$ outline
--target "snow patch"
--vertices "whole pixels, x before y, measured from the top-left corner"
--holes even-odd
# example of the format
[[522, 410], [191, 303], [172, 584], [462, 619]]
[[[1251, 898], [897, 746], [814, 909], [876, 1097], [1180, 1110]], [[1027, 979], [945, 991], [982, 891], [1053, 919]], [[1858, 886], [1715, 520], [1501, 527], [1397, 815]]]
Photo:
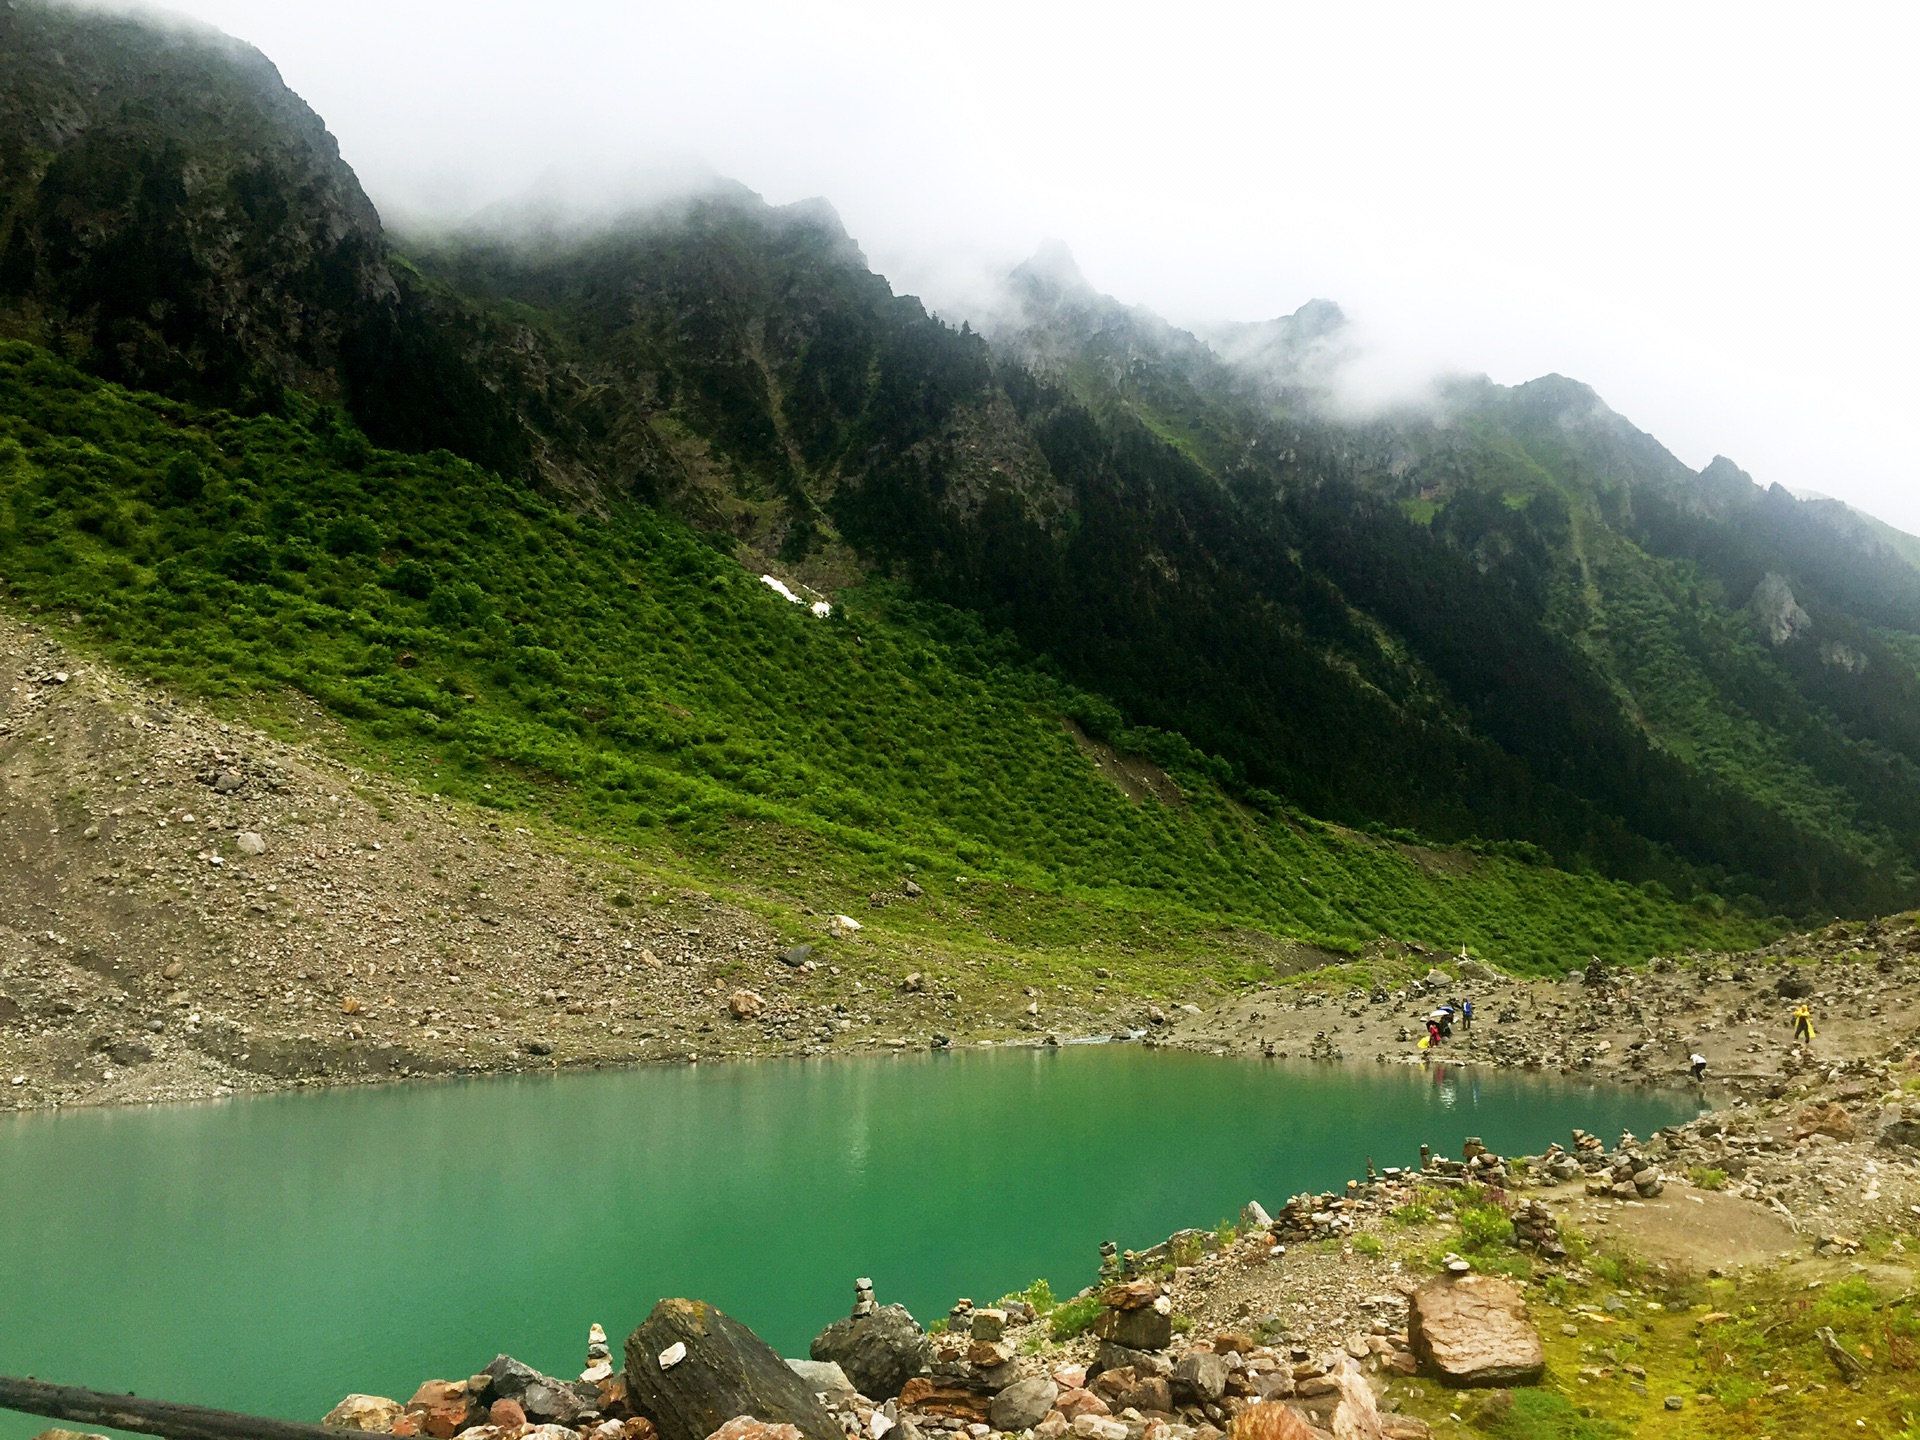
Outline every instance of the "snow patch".
[[[805, 605], [809, 603], [785, 583], [771, 574], [763, 574], [760, 578], [762, 583], [791, 603]], [[830, 604], [822, 599], [811, 603], [808, 607], [811, 613], [818, 618], [825, 619], [831, 615], [832, 608]]]

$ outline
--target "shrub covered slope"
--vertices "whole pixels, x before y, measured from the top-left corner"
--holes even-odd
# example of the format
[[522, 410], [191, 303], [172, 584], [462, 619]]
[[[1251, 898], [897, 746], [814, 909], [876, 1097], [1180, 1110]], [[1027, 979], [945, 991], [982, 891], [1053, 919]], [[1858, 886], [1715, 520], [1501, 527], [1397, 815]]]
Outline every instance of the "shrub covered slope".
[[[1573, 381], [1453, 384], [1430, 407], [1360, 423], [1333, 418], [1312, 360], [1340, 331], [1333, 306], [1204, 342], [1097, 294], [1059, 260], [1024, 266], [990, 336], [946, 324], [877, 277], [824, 204], [774, 208], [731, 186], [591, 227], [415, 237], [397, 253], [317, 118], [244, 46], [117, 17], [18, 0], [1, 9], [0, 329], [24, 342], [7, 353], [8, 574], [24, 594], [79, 611], [129, 661], [214, 693], [311, 692], [380, 755], [500, 800], [537, 791], [569, 816], [726, 866], [768, 862], [794, 844], [869, 878], [906, 864], [994, 870], [1040, 888], [1345, 943], [1386, 930], [1547, 964], [1748, 931], [1770, 913], [1805, 918], [1901, 908], [1920, 900], [1920, 544], [1837, 505], [1763, 490], [1726, 460], [1695, 474]], [[1061, 720], [1172, 771], [1184, 798], [1132, 800], [1100, 778]], [[763, 567], [836, 599], [824, 622], [755, 583]]]
[[1007, 882], [1037, 902], [995, 901], [996, 886], [976, 886], [978, 941], [1071, 946], [1075, 938], [1168, 923], [1190, 931], [1245, 926], [1348, 948], [1383, 934], [1475, 949], [1528, 968], [1740, 939], [1761, 928], [1602, 877], [1573, 875], [1500, 853], [1441, 855], [1326, 826], [1272, 801], [1257, 809], [1232, 787], [1231, 768], [1166, 732], [1113, 728], [1112, 739], [1163, 764], [1179, 793], [1133, 800], [1099, 774], [1062, 719], [1112, 725], [1111, 711], [966, 611], [910, 600], [883, 583], [847, 592], [829, 619], [781, 598], [684, 522], [632, 500], [588, 516], [446, 453], [415, 457], [373, 449], [337, 411], [297, 402], [291, 415], [236, 418], [104, 384], [23, 343], [0, 352], [0, 562], [16, 597], [80, 622], [113, 657], [184, 689], [274, 712], [273, 697], [297, 689], [327, 705], [369, 757], [436, 789], [505, 809], [530, 805], [703, 874], [804, 865], [833, 873], [850, 893], [888, 885], [913, 866], [944, 887], [955, 874]]

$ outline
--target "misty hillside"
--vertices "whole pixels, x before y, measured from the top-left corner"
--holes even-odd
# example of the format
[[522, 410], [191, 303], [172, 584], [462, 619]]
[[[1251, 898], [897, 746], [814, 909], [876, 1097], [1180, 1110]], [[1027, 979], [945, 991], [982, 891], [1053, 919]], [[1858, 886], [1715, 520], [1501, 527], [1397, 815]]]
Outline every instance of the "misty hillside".
[[[777, 208], [729, 186], [592, 228], [388, 237], [321, 124], [257, 54], [225, 40], [35, 4], [0, 7], [5, 449], [0, 565], [19, 598], [70, 611], [124, 662], [237, 703], [293, 687], [326, 703], [384, 764], [623, 834], [700, 866], [824, 865], [857, 888], [904, 863], [974, 870], [1106, 907], [1351, 945], [1380, 932], [1460, 943], [1533, 966], [1724, 938], [1754, 917], [1900, 909], [1920, 893], [1920, 544], [1837, 504], [1762, 488], [1724, 459], [1695, 474], [1575, 381], [1453, 382], [1433, 407], [1354, 423], [1333, 417], [1325, 384], [1344, 339], [1335, 305], [1199, 338], [1091, 291], [1063, 254], [1041, 255], [1010, 278], [1015, 307], [978, 334], [893, 293], [823, 203]], [[823, 621], [757, 583], [764, 569], [835, 604]], [[1098, 763], [1165, 777], [1128, 794]]]

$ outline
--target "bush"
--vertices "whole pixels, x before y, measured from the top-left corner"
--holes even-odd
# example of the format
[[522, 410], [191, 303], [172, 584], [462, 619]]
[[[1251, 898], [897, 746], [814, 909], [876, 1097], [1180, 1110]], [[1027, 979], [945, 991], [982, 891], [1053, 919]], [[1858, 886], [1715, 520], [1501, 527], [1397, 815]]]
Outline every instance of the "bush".
[[1354, 1236], [1352, 1243], [1355, 1253], [1371, 1257], [1377, 1257], [1385, 1253], [1385, 1245], [1374, 1235], [1364, 1233]]
[[1724, 1189], [1729, 1179], [1727, 1172], [1712, 1167], [1693, 1167], [1687, 1173], [1690, 1182], [1696, 1187], [1704, 1190], [1719, 1191]]
[[1460, 1247], [1463, 1253], [1484, 1253], [1506, 1248], [1513, 1241], [1514, 1231], [1510, 1217], [1502, 1207], [1492, 1204], [1462, 1206], [1456, 1217], [1460, 1232]]
[[1086, 1332], [1098, 1319], [1103, 1307], [1097, 1295], [1088, 1295], [1064, 1302], [1053, 1309], [1049, 1317], [1049, 1332], [1055, 1341], [1070, 1340]]
[[1201, 1259], [1205, 1252], [1204, 1240], [1199, 1235], [1183, 1235], [1174, 1240], [1170, 1247], [1170, 1257], [1175, 1267], [1186, 1267], [1194, 1265]]
[[1044, 1317], [1052, 1313], [1057, 1307], [1049, 1282], [1044, 1278], [1038, 1278], [1023, 1290], [1012, 1292], [1003, 1298], [1003, 1302], [1010, 1300], [1021, 1301], [1032, 1307], [1036, 1314]]

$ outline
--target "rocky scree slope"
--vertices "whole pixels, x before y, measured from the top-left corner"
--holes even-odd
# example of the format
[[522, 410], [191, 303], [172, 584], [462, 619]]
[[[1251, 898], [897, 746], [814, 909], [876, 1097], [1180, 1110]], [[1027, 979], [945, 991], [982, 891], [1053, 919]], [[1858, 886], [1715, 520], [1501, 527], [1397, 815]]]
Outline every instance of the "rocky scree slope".
[[[74, 652], [39, 626], [0, 614], [0, 880], [12, 901], [0, 923], [0, 1108], [131, 1102], [448, 1074], [870, 1048], [925, 1047], [936, 1030], [1005, 1036], [1027, 999], [992, 995], [958, 1014], [950, 988], [893, 968], [952, 957], [831, 933], [831, 915], [728, 902], [639, 866], [615, 850], [476, 812], [211, 714]], [[1050, 1024], [1110, 1025], [1096, 996], [1085, 1014], [1065, 995], [1049, 998]]]

